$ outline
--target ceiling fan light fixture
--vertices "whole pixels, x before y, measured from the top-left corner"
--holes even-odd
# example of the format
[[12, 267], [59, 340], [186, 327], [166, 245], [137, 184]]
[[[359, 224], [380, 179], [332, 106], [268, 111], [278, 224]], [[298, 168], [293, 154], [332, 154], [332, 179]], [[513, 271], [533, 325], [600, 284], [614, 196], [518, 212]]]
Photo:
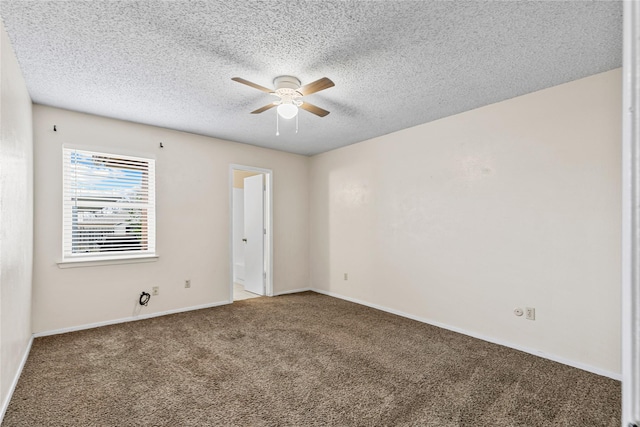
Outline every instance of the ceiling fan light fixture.
[[295, 117], [298, 113], [298, 107], [292, 103], [281, 103], [277, 108], [277, 113], [284, 119], [290, 119]]
[[273, 90], [238, 77], [233, 77], [232, 80], [275, 96], [279, 99], [251, 112], [251, 114], [259, 114], [276, 107], [277, 113], [276, 118], [290, 119], [297, 118], [299, 108], [300, 108], [319, 117], [325, 117], [330, 112], [307, 102], [303, 102], [302, 98], [334, 86], [334, 84], [329, 78], [324, 77], [303, 86], [301, 86], [300, 80], [295, 77], [283, 75], [275, 78], [273, 82], [275, 86]]

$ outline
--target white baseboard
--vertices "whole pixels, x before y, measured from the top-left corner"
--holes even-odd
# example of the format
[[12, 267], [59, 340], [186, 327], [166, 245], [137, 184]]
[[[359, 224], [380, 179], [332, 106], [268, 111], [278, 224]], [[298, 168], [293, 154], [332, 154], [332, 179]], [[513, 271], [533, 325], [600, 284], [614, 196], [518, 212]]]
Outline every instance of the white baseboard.
[[318, 293], [348, 301], [376, 309], [438, 327], [492, 343], [511, 348], [540, 357], [586, 371], [620, 381], [622, 380], [622, 374], [613, 372], [555, 355], [546, 353], [538, 350], [515, 344], [499, 339], [472, 332], [459, 328], [447, 325], [439, 322], [413, 315], [361, 300], [341, 295], [334, 292], [311, 288], [310, 290]]
[[147, 314], [142, 314], [140, 315], [94, 323], [58, 329], [54, 330], [35, 333], [33, 334], [34, 338], [60, 334], [105, 326], [110, 325], [134, 321], [146, 319], [184, 312], [220, 306], [229, 304], [229, 301], [223, 301], [221, 302], [217, 302], [195, 306], [175, 309]]
[[13, 394], [18, 383], [19, 378], [28, 358], [33, 341], [34, 337], [32, 335], [29, 340], [25, 350], [19, 366], [16, 372], [10, 387], [7, 395], [2, 403], [2, 407], [0, 409], [0, 425], [4, 418], [7, 409], [11, 400]]
[[300, 289], [287, 290], [279, 292], [273, 294], [273, 296], [277, 296], [289, 294], [304, 292], [309, 291], [313, 291], [313, 289], [311, 288], [298, 288]]

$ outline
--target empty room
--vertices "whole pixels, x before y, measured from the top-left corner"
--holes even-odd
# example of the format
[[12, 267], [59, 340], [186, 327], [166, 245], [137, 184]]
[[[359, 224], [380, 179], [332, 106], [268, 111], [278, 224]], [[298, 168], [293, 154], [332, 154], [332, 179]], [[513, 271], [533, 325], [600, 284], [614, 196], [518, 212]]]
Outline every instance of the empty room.
[[0, 422], [3, 426], [637, 426], [640, 421], [640, 191], [640, 60], [640, 5], [630, 1], [70, 1], [0, 0]]

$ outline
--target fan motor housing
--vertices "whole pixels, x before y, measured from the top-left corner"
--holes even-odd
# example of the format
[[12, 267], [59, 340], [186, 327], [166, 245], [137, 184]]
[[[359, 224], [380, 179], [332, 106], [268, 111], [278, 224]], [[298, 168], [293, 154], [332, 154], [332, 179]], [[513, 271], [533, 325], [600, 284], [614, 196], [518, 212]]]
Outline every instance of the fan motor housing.
[[280, 76], [275, 78], [273, 82], [274, 86], [276, 90], [281, 89], [289, 89], [296, 90], [300, 88], [301, 84], [300, 80], [292, 76], [284, 76]]

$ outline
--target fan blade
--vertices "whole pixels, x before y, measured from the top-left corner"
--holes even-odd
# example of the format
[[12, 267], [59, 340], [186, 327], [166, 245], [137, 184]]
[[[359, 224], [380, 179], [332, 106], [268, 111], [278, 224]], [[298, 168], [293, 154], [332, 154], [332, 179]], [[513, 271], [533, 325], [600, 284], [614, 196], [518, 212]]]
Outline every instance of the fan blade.
[[265, 87], [257, 84], [241, 78], [239, 77], [233, 77], [232, 80], [249, 86], [257, 89], [267, 93], [274, 93], [274, 90]]
[[329, 111], [323, 109], [312, 104], [305, 102], [304, 102], [298, 107], [303, 109], [320, 117], [324, 117], [329, 114]]
[[251, 114], [258, 114], [270, 109], [276, 106], [275, 104], [271, 103], [251, 112]]
[[304, 96], [306, 96], [334, 86], [336, 85], [328, 78], [324, 77], [313, 82], [303, 86], [296, 91]]

